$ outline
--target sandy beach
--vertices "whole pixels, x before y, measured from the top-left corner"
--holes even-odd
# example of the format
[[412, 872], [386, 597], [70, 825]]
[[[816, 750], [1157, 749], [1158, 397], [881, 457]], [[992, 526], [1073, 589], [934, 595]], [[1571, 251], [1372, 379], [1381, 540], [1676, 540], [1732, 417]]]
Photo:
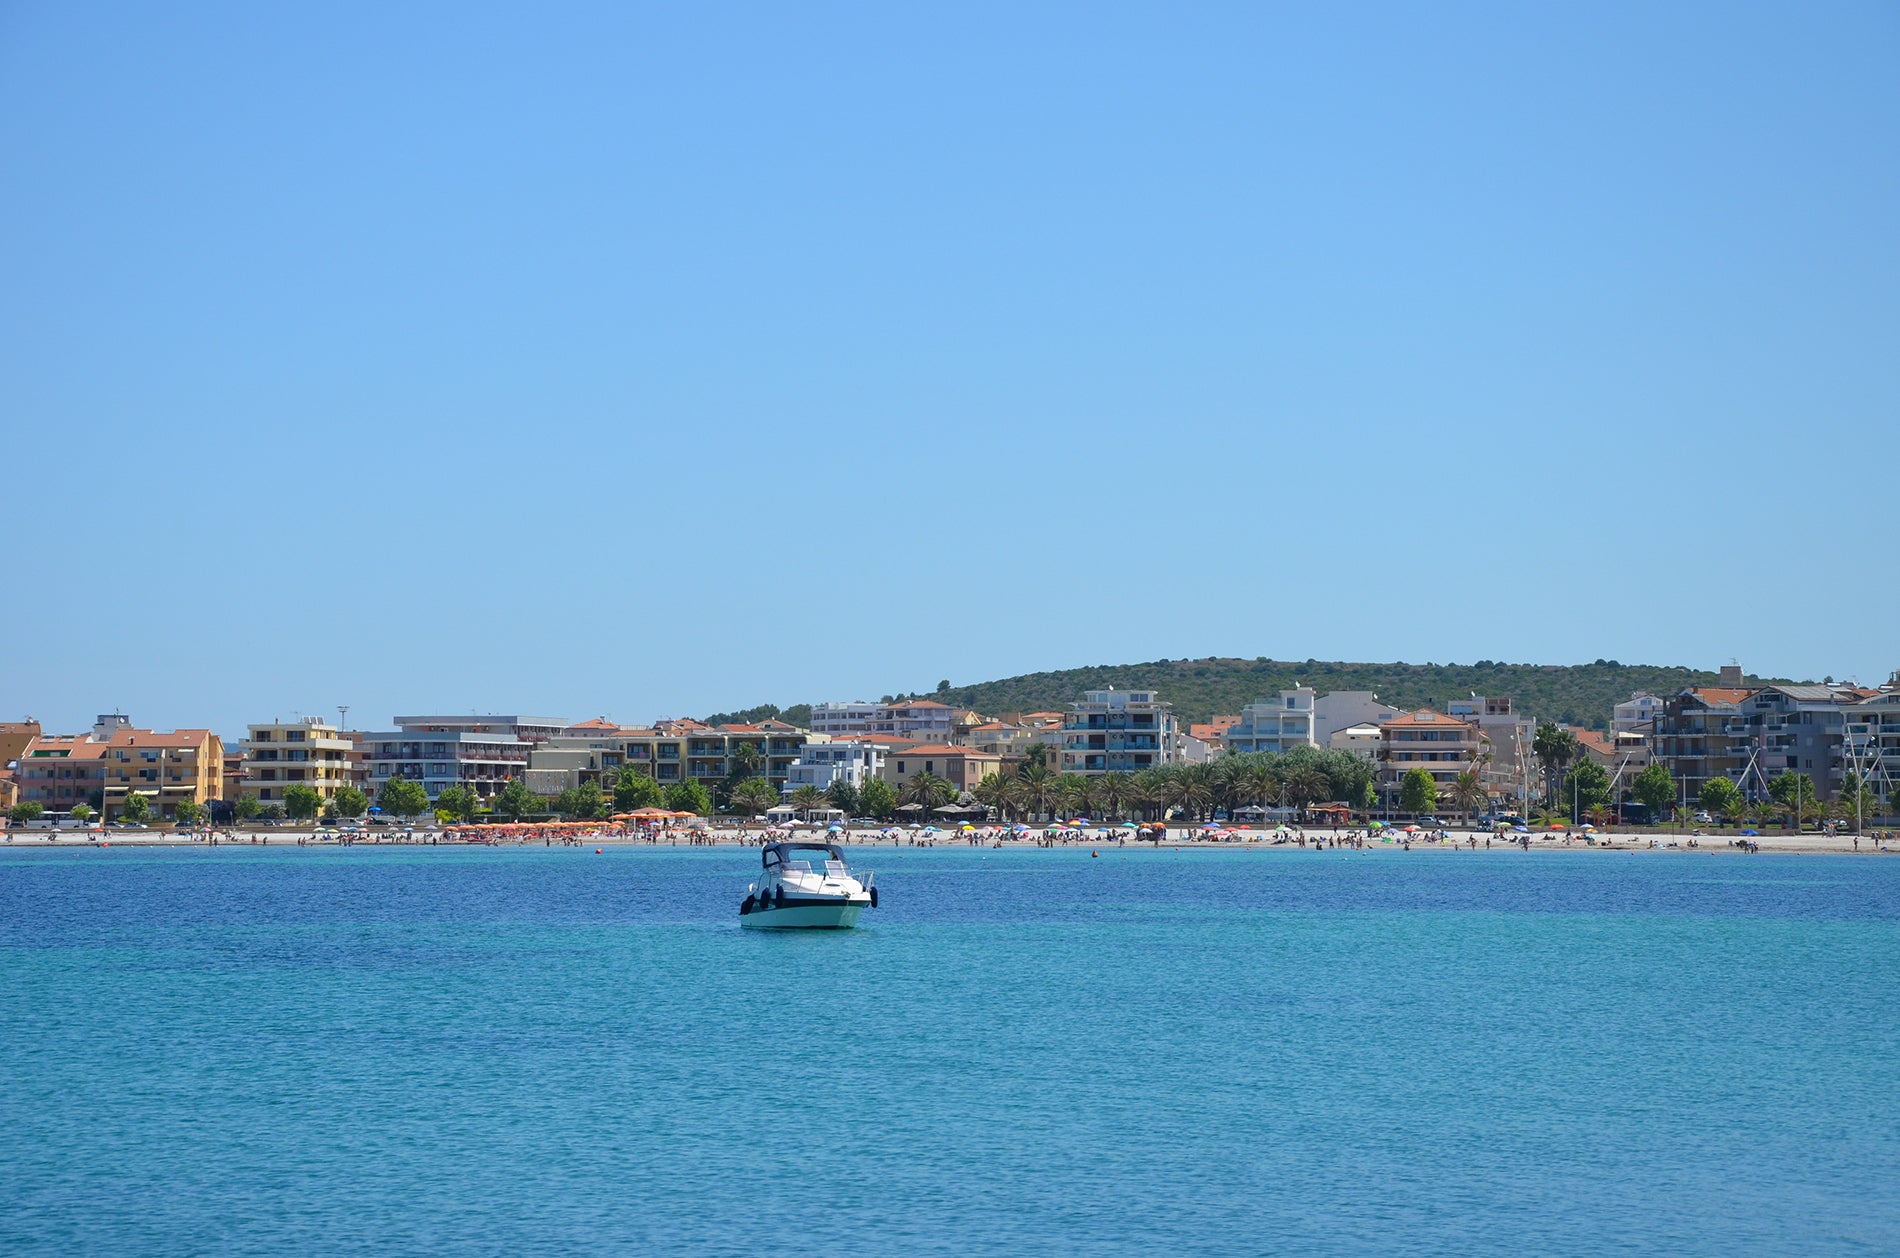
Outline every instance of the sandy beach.
[[1325, 849], [1347, 846], [1416, 852], [1520, 851], [1528, 853], [1570, 851], [1622, 852], [1687, 851], [1740, 855], [1761, 853], [1855, 855], [1900, 855], [1900, 833], [1873, 830], [1861, 835], [1769, 831], [1743, 837], [1733, 831], [1603, 832], [1588, 836], [1557, 831], [1505, 839], [1488, 832], [1453, 828], [1446, 839], [1392, 833], [1389, 838], [1360, 831], [1309, 827], [1302, 832], [1240, 831], [1226, 838], [1203, 837], [1194, 827], [1171, 826], [1160, 843], [1090, 830], [1056, 834], [908, 833], [896, 837], [882, 831], [855, 829], [840, 833], [801, 829], [793, 837], [755, 827], [681, 827], [655, 835], [633, 834], [614, 828], [570, 831], [560, 836], [449, 838], [449, 830], [420, 828], [412, 835], [376, 830], [363, 830], [344, 843], [336, 837], [293, 828], [222, 831], [210, 838], [164, 830], [55, 831], [11, 829], [0, 840], [0, 847], [22, 848], [269, 846], [570, 846], [575, 847], [756, 846], [768, 838], [824, 838], [854, 847], [900, 846], [1205, 849]]

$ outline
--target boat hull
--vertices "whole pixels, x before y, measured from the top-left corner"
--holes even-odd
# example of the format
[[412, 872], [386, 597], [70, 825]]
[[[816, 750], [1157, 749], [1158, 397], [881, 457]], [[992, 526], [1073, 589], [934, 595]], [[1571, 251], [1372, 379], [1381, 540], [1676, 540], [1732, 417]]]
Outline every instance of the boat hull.
[[868, 901], [840, 901], [835, 904], [810, 904], [758, 909], [742, 915], [740, 920], [742, 927], [754, 929], [849, 929], [855, 926]]

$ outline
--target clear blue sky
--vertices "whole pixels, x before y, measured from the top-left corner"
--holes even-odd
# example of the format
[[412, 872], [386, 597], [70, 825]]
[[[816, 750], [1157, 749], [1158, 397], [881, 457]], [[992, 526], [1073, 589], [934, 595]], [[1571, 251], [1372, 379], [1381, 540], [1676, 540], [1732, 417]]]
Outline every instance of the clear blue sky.
[[1385, 660], [1636, 661], [1881, 680], [1900, 660], [1892, 476], [1900, 443], [1900, 9], [1888, 3], [1812, 5], [689, 5], [10, 5], [0, 8], [0, 385], [10, 546], [0, 627], [0, 712], [70, 728], [117, 706], [142, 723], [219, 727], [347, 703], [362, 725], [417, 708], [645, 719], [749, 704], [850, 698], [1057, 667], [1217, 654]]

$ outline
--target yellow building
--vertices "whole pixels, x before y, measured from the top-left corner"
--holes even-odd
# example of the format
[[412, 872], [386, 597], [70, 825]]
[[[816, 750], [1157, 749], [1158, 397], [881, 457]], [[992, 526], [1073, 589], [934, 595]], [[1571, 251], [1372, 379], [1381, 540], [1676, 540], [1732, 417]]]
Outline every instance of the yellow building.
[[252, 723], [244, 748], [243, 789], [263, 803], [281, 803], [289, 785], [310, 786], [326, 804], [351, 780], [354, 742], [321, 718], [311, 717], [292, 722]]
[[187, 800], [201, 806], [221, 796], [224, 749], [221, 737], [205, 729], [187, 729], [164, 733], [126, 728], [114, 729], [103, 749], [104, 784], [103, 789], [104, 815], [109, 819], [121, 816], [128, 796], [135, 793], [146, 797], [154, 818], [172, 819], [179, 803]]

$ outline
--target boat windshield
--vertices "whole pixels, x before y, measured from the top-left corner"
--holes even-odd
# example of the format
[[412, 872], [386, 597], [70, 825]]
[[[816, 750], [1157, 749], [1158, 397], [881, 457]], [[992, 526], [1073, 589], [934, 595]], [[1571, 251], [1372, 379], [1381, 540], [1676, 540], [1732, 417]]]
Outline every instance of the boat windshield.
[[810, 872], [814, 870], [824, 871], [834, 866], [841, 872], [844, 867], [842, 852], [835, 847], [825, 844], [780, 843], [770, 845], [765, 849], [764, 863], [767, 868], [779, 863], [789, 871]]

